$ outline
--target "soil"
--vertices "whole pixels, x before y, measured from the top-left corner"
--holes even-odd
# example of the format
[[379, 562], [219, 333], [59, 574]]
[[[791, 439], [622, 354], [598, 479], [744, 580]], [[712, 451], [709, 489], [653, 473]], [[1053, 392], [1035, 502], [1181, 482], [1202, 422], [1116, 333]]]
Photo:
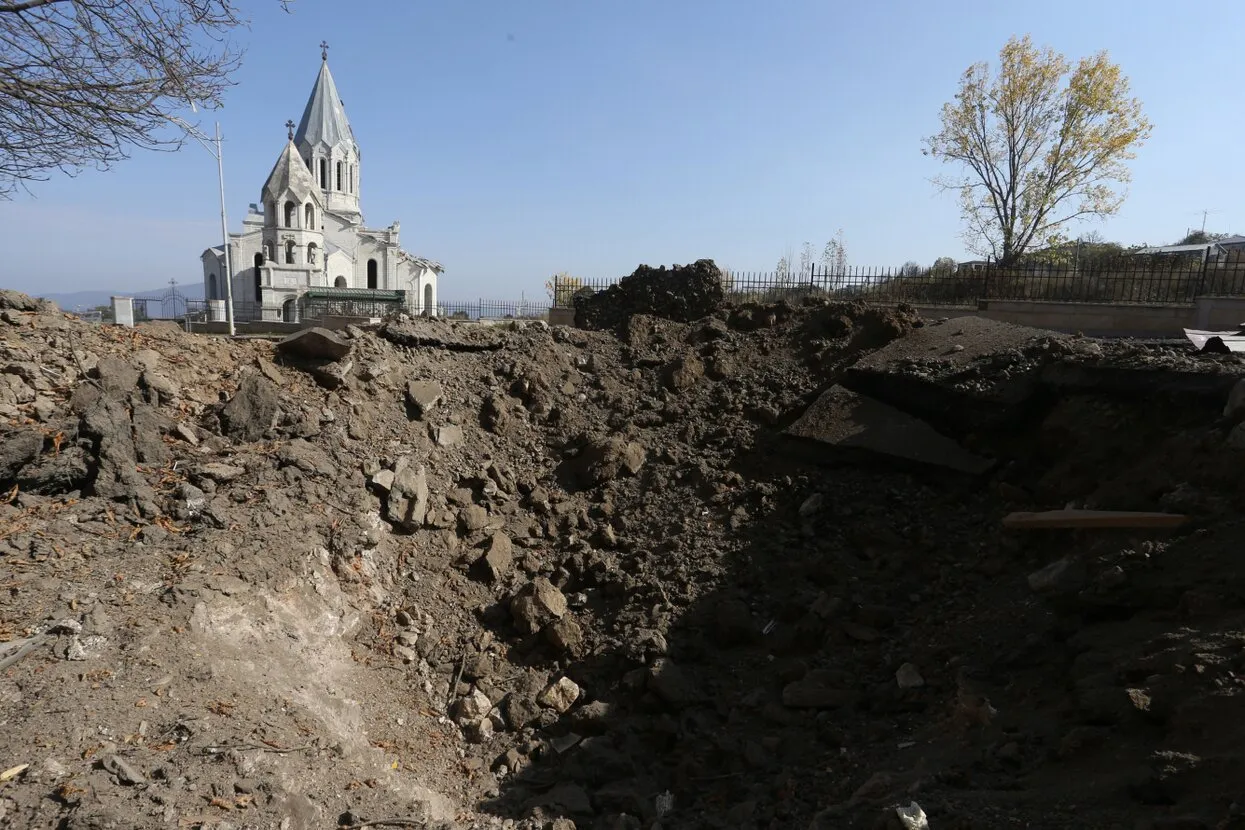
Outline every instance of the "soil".
[[[907, 828], [895, 806], [918, 802], [934, 830], [1025, 828], [1243, 828], [1245, 573], [1241, 567], [1245, 395], [1228, 393], [1245, 371], [1243, 361], [1166, 344], [1112, 343], [973, 321], [923, 321], [911, 310], [825, 303], [721, 307], [690, 323], [631, 313], [608, 331], [402, 319], [279, 343], [189, 335], [168, 324], [101, 328], [9, 292], [0, 293], [0, 788], [0, 825], [27, 828], [557, 828]], [[808, 443], [787, 433], [810, 407], [867, 395], [993, 463], [980, 473]], [[1174, 531], [1003, 531], [1007, 512], [1067, 507], [1183, 512], [1191, 521]]]

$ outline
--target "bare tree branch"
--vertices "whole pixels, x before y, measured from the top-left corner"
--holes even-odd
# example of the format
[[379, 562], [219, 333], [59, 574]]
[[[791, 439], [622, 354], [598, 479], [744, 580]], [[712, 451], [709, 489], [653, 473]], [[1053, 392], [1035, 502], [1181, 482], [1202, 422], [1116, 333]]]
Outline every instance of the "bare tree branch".
[[[88, 167], [103, 169], [127, 157], [134, 149], [177, 150], [186, 136], [173, 128], [172, 118], [191, 104], [211, 110], [218, 107], [243, 54], [228, 38], [232, 31], [245, 23], [234, 0], [22, 0], [0, 3], [0, 198], [10, 198], [18, 189], [58, 171], [73, 175]], [[287, 11], [292, 0], [278, 0]]]

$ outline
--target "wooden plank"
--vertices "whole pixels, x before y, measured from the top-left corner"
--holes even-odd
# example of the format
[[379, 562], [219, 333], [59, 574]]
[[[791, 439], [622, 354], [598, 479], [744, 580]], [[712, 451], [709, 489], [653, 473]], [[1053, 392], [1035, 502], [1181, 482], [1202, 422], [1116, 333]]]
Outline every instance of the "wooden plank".
[[1019, 529], [1056, 529], [1063, 528], [1082, 529], [1105, 528], [1175, 528], [1185, 523], [1189, 519], [1185, 515], [1153, 512], [1115, 511], [1063, 509], [1043, 512], [1014, 512], [1003, 518], [1003, 527]]

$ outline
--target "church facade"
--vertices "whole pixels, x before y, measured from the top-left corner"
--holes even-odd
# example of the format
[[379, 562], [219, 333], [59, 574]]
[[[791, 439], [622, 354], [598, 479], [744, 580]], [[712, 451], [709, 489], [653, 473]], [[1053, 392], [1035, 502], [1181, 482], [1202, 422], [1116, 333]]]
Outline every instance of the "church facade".
[[[262, 188], [260, 203], [251, 204], [241, 232], [229, 234], [233, 295], [236, 319], [298, 320], [299, 299], [309, 295], [366, 303], [370, 292], [404, 291], [407, 311], [417, 314], [436, 314], [437, 282], [444, 268], [437, 262], [411, 254], [401, 247], [399, 221], [383, 228], [367, 228], [360, 209], [361, 154], [327, 63], [327, 47], [322, 43], [322, 64], [298, 127], [287, 121], [287, 142]], [[205, 299], [222, 302], [226, 297], [225, 275], [227, 270], [223, 246], [217, 245], [202, 254]]]

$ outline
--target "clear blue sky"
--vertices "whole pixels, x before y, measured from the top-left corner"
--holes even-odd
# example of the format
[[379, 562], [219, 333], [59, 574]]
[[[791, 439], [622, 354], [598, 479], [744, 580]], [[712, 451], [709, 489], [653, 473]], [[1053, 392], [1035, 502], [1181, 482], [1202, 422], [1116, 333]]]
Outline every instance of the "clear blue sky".
[[[711, 257], [735, 269], [766, 270], [807, 239], [818, 249], [841, 227], [852, 264], [890, 265], [964, 254], [955, 199], [929, 185], [938, 168], [919, 148], [969, 63], [994, 57], [1009, 35], [1026, 33], [1074, 58], [1106, 48], [1129, 76], [1156, 129], [1133, 165], [1134, 180], [1123, 212], [1099, 228], [1122, 243], [1174, 241], [1209, 208], [1208, 230], [1245, 231], [1245, 166], [1240, 163], [1245, 114], [1235, 103], [1245, 72], [1232, 37], [1245, 28], [1245, 4], [1213, 0], [1188, 13], [1172, 3], [1066, 0], [1036, 4], [965, 2], [834, 3], [827, 0], [631, 0], [624, 2], [528, 0], [418, 0], [355, 2], [295, 0], [293, 14], [281, 13], [277, 0], [244, 0], [253, 26], [236, 34], [248, 56], [219, 116], [225, 136], [226, 185], [231, 226], [235, 232], [284, 144], [286, 119], [298, 120], [318, 69], [320, 39], [331, 42], [329, 61], [363, 154], [361, 191], [365, 220], [377, 227], [401, 219], [404, 248], [444, 263], [443, 299], [539, 297], [546, 277], [557, 270], [593, 278], [622, 276], [641, 262], [656, 265]], [[0, 205], [4, 285], [47, 292], [99, 288], [131, 290], [202, 280], [198, 255], [219, 240], [215, 162], [193, 144], [177, 154], [142, 153], [113, 169], [33, 185], [34, 194]]]

